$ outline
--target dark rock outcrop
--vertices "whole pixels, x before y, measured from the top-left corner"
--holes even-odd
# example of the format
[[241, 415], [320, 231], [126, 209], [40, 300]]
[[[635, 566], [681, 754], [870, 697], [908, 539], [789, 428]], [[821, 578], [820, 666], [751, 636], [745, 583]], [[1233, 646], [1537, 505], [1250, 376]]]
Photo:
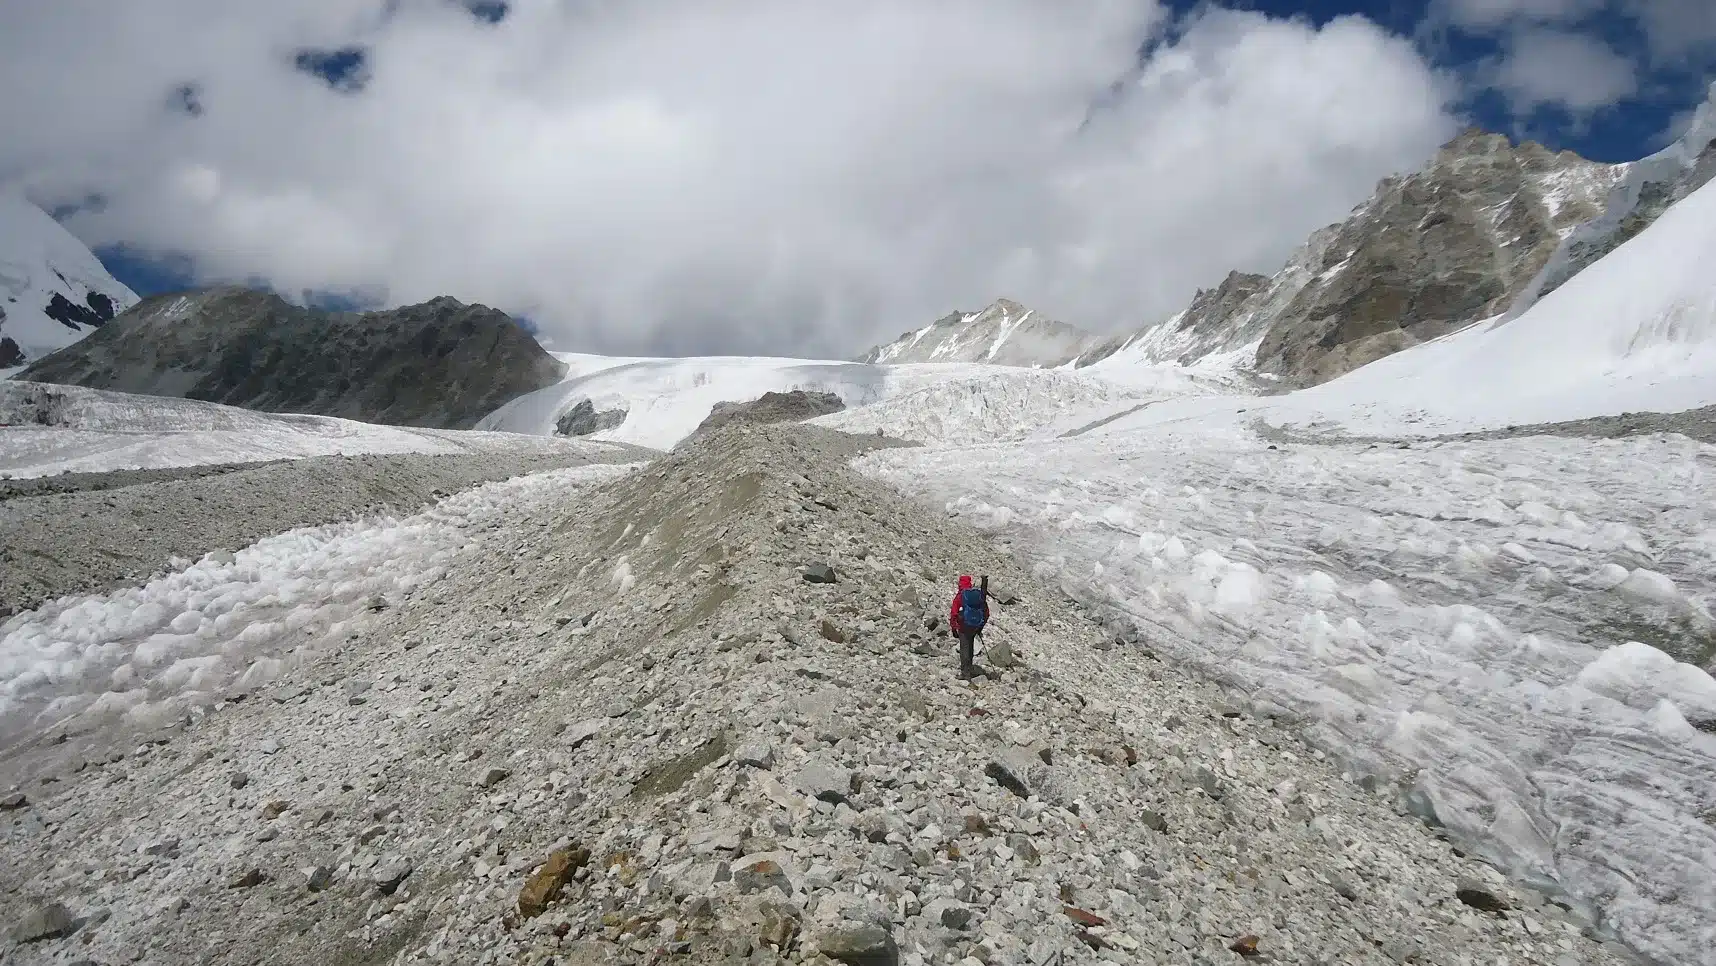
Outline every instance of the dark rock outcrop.
[[334, 313], [296, 307], [271, 294], [237, 289], [217, 289], [148, 298], [80, 341], [35, 362], [17, 378], [150, 395], [188, 398], [264, 411], [325, 415], [386, 424], [466, 429], [510, 399], [557, 382], [565, 369], [503, 312], [445, 297], [384, 312]]
[[81, 326], [98, 327], [115, 318], [115, 306], [111, 298], [100, 292], [91, 291], [86, 294], [85, 304], [77, 304], [66, 298], [64, 294], [55, 292], [43, 311], [48, 317], [75, 331], [79, 331]]
[[582, 437], [616, 427], [624, 423], [629, 411], [623, 409], [597, 411], [591, 400], [585, 399], [579, 401], [574, 407], [559, 416], [556, 422], [556, 430], [559, 435]]
[[745, 402], [717, 402], [710, 413], [694, 433], [706, 433], [736, 421], [762, 424], [804, 420], [841, 411], [846, 408], [842, 399], [835, 393], [794, 390], [785, 393], [768, 392], [758, 399]]

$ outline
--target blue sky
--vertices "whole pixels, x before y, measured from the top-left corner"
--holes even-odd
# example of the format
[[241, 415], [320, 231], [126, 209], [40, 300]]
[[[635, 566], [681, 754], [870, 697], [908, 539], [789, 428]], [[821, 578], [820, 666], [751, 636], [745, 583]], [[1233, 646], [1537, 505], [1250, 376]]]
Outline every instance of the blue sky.
[[0, 84], [30, 93], [0, 104], [0, 183], [18, 181], [141, 295], [208, 283], [253, 284], [331, 304], [414, 302], [445, 294], [535, 319], [549, 345], [593, 351], [782, 351], [847, 354], [930, 319], [1005, 296], [1098, 330], [1158, 319], [1233, 269], [1270, 272], [1311, 230], [1342, 218], [1383, 177], [1416, 167], [1466, 122], [1608, 162], [1634, 159], [1662, 147], [1701, 100], [1716, 63], [1716, 3], [1711, 0], [1076, 0], [740, 0], [715, 6], [700, 0], [326, 0], [262, 7], [207, 0], [162, 0], [145, 7], [31, 6], [0, 39]]
[[[1638, 68], [1639, 92], [1595, 111], [1572, 111], [1554, 103], [1523, 111], [1496, 88], [1484, 86], [1484, 67], [1506, 56], [1517, 31], [1545, 25], [1530, 19], [1484, 26], [1457, 22], [1456, 4], [1438, 4], [1429, 0], [1234, 0], [1226, 5], [1283, 17], [1301, 16], [1320, 24], [1337, 17], [1359, 14], [1414, 40], [1432, 63], [1467, 76], [1470, 88], [1459, 105], [1478, 126], [1606, 162], [1632, 161], [1660, 148], [1676, 119], [1703, 99], [1709, 83], [1716, 78], [1716, 50], [1707, 45], [1671, 62], [1654, 54], [1648, 30], [1638, 18], [1626, 14], [1631, 0], [1612, 0], [1586, 12], [1550, 19], [1554, 28], [1610, 48]], [[1716, 0], [1693, 0], [1678, 5], [1695, 17], [1697, 4], [1706, 4], [1704, 37], [1716, 36]], [[1518, 7], [1543, 10], [1581, 6], [1570, 0], [1514, 0]], [[1500, 10], [1509, 0], [1485, 0], [1476, 4]], [[1177, 9], [1194, 9], [1198, 4], [1174, 0]]]

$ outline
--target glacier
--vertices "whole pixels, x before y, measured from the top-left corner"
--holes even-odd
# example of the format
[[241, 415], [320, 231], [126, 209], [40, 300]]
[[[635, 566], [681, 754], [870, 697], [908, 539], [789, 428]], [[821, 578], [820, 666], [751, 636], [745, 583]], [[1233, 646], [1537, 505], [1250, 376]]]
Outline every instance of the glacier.
[[1118, 633], [1228, 685], [1259, 713], [1294, 721], [1344, 764], [1352, 780], [1385, 789], [1458, 842], [1588, 917], [1595, 927], [1664, 963], [1708, 962], [1716, 941], [1716, 679], [1716, 445], [1670, 433], [1601, 440], [1547, 431], [1507, 438], [1462, 438], [1451, 434], [1644, 410], [1669, 414], [1716, 403], [1716, 279], [1706, 259], [1716, 244], [1716, 186], [1707, 186], [1519, 316], [1492, 320], [1388, 357], [1317, 388], [1280, 396], [1186, 395], [1107, 412], [1107, 418], [1026, 441], [881, 451], [859, 461], [866, 472], [944, 504], [949, 514], [1003, 537], [1045, 577], [1107, 617]]

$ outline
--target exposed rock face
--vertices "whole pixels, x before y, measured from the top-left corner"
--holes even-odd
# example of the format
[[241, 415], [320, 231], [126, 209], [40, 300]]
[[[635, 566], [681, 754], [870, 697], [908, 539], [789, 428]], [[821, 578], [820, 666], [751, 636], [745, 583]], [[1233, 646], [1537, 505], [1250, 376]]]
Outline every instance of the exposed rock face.
[[1616, 168], [1583, 160], [1567, 151], [1557, 155], [1529, 142], [1515, 148], [1504, 136], [1469, 132], [1444, 147], [1426, 170], [1405, 178], [1384, 180], [1376, 195], [1330, 237], [1322, 249], [1317, 272], [1270, 325], [1258, 349], [1256, 368], [1300, 384], [1320, 383], [1403, 348], [1501, 313], [1547, 263], [1564, 233], [1595, 216], [1618, 175]]
[[586, 436], [609, 429], [615, 428], [624, 423], [629, 411], [623, 409], [597, 411], [592, 401], [588, 399], [580, 401], [556, 420], [556, 429], [560, 436]]
[[859, 361], [871, 363], [971, 362], [1034, 367], [1062, 365], [1073, 360], [1089, 345], [1093, 337], [1078, 328], [1040, 316], [1016, 302], [1002, 298], [979, 313], [955, 312], [919, 330], [907, 332], [891, 343], [871, 349]]
[[742, 403], [730, 402], [717, 402], [710, 414], [698, 427], [697, 433], [707, 432], [737, 421], [761, 424], [803, 420], [842, 411], [846, 408], [843, 400], [835, 393], [793, 390], [785, 393], [768, 392], [758, 399]]
[[1245, 343], [1243, 336], [1236, 338], [1233, 324], [1238, 313], [1271, 283], [1269, 277], [1232, 271], [1215, 289], [1199, 289], [1187, 309], [1159, 326], [1110, 338], [1099, 343], [1079, 357], [1077, 365], [1082, 368], [1128, 349], [1157, 361], [1192, 362], [1233, 342]]
[[445, 297], [385, 312], [333, 313], [300, 308], [270, 294], [237, 289], [218, 289], [150, 298], [79, 343], [32, 364], [19, 378], [144, 394], [189, 398], [271, 412], [306, 413], [409, 426], [467, 428], [512, 398], [557, 382], [565, 369], [504, 313]]
[[1200, 291], [1186, 311], [1123, 339], [1109, 341], [1079, 361], [1085, 365], [1123, 350], [1144, 360], [1191, 363], [1212, 354], [1256, 347], [1254, 368], [1296, 386], [1324, 382], [1385, 355], [1501, 313], [1530, 287], [1566, 237], [1602, 211], [1604, 200], [1626, 169], [1588, 161], [1570, 152], [1553, 153], [1530, 141], [1516, 146], [1503, 136], [1470, 130], [1447, 144], [1421, 172], [1381, 181], [1375, 194], [1341, 223], [1319, 230], [1270, 278], [1234, 273], [1214, 290]]

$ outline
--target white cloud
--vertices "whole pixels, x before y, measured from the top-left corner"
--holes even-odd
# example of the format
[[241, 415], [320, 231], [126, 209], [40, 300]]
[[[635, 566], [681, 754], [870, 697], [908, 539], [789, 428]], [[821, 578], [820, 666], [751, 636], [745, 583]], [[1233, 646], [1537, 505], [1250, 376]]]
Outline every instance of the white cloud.
[[1701, 54], [1708, 55], [1716, 50], [1716, 3], [1711, 0], [1629, 0], [1625, 5], [1640, 21], [1653, 53], [1659, 60], [1672, 61]]
[[[852, 352], [951, 310], [1007, 294], [1071, 321], [1106, 328], [1161, 317], [1233, 267], [1269, 270], [1312, 229], [1340, 217], [1385, 174], [1414, 166], [1451, 132], [1447, 87], [1405, 41], [1355, 18], [1322, 27], [1219, 12], [1199, 20], [1136, 71], [1136, 50], [1165, 26], [1156, 0], [740, 0], [720, 5], [691, 0], [522, 0], [498, 27], [478, 23], [446, 0], [405, 0], [386, 22], [338, 0], [256, 6], [215, 0], [161, 0], [147, 5], [58, 0], [13, 8], [0, 41], [0, 86], [30, 94], [0, 103], [0, 177], [21, 176], [39, 193], [103, 191], [111, 205], [74, 225], [86, 238], [189, 251], [210, 278], [265, 277], [281, 288], [382, 288], [394, 302], [449, 294], [533, 315], [559, 346], [606, 350]], [[361, 96], [339, 96], [287, 66], [300, 45], [372, 44], [371, 81]], [[194, 80], [207, 113], [193, 120], [164, 109], [172, 90]]]
[[1502, 91], [1522, 115], [1541, 105], [1558, 105], [1578, 114], [1609, 106], [1636, 93], [1640, 84], [1635, 65], [1596, 37], [1547, 28], [1531, 28], [1518, 31], [1509, 38], [1505, 55], [1482, 73], [1487, 84]]
[[1642, 35], [1652, 57], [1660, 64], [1680, 64], [1705, 58], [1716, 50], [1716, 3], [1711, 0], [1433, 0], [1427, 22], [1434, 26], [1450, 24], [1478, 34], [1499, 34], [1546, 25], [1564, 27], [1582, 25], [1596, 32], [1589, 17], [1600, 12], [1631, 23]]
[[1436, 15], [1452, 23], [1469, 29], [1487, 30], [1523, 21], [1542, 23], [1562, 23], [1576, 20], [1603, 7], [1607, 0], [1439, 0], [1434, 5]]

